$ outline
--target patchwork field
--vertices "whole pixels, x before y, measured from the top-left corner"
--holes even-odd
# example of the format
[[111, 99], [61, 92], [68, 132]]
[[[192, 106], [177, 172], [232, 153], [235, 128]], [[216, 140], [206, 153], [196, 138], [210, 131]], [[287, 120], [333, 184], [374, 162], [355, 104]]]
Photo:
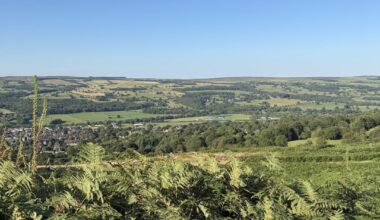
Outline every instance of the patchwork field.
[[[61, 118], [66, 124], [136, 119], [153, 118], [164, 115], [176, 115], [177, 120], [165, 121], [160, 125], [169, 124], [198, 123], [213, 120], [249, 120], [250, 116], [261, 117], [282, 117], [290, 112], [300, 114], [308, 114], [312, 112], [318, 114], [339, 114], [356, 113], [380, 108], [380, 78], [375, 76], [366, 77], [324, 78], [257, 78], [253, 77], [185, 80], [133, 79], [118, 77], [83, 78], [69, 77], [47, 77], [39, 79], [40, 94], [48, 98], [48, 123], [55, 118]], [[0, 81], [0, 112], [17, 115], [30, 111], [30, 106], [27, 101], [32, 97], [32, 79], [27, 77], [2, 77]], [[12, 123], [17, 120], [9, 119]]]

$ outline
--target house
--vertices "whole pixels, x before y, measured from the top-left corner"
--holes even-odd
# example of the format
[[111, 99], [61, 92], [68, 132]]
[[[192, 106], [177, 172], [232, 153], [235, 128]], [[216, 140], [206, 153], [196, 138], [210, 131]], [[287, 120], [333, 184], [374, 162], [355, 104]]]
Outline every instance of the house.
[[61, 152], [61, 146], [57, 141], [54, 145], [53, 150], [55, 153], [60, 152]]
[[141, 127], [145, 125], [142, 123], [134, 123], [133, 126], [136, 127]]

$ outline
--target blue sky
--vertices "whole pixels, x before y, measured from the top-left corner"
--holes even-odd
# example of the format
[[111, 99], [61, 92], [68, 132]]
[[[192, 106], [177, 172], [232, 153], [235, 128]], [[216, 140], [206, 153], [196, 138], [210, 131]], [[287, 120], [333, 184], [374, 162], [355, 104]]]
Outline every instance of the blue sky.
[[36, 73], [40, 75], [112, 76], [170, 78], [197, 78], [229, 76], [329, 76], [380, 75], [380, 1], [376, 0], [235, 0], [131, 0], [63, 0], [59, 1], [45, 0], [0, 0], [0, 75], [28, 75]]

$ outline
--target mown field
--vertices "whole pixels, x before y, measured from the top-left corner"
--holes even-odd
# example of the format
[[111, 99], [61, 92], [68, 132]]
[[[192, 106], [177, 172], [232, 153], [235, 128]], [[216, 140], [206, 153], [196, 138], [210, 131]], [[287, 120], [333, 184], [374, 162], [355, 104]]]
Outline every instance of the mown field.
[[90, 122], [100, 122], [109, 120], [110, 121], [117, 121], [138, 118], [153, 118], [160, 115], [154, 114], [145, 113], [140, 110], [133, 110], [131, 111], [123, 111], [101, 112], [88, 112], [68, 114], [56, 114], [48, 115], [45, 123], [48, 124], [54, 119], [60, 119], [64, 121], [64, 124], [82, 124]]
[[250, 116], [249, 115], [241, 114], [226, 114], [224, 115], [216, 115], [208, 116], [188, 117], [172, 119], [171, 119], [164, 122], [156, 123], [155, 124], [160, 126], [173, 125], [183, 125], [193, 123], [201, 123], [211, 121], [245, 121], [250, 120]]

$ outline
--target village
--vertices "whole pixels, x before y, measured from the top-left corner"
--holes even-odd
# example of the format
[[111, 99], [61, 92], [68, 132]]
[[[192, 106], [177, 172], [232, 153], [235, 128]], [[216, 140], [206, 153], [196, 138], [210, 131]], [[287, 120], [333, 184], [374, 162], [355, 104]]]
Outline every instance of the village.
[[[97, 137], [97, 131], [101, 128], [105, 128], [105, 125], [98, 124], [96, 125], [78, 125], [59, 127], [43, 127], [40, 137], [40, 153], [52, 153], [54, 154], [63, 152], [66, 146], [75, 146], [79, 143], [88, 141]], [[32, 143], [32, 128], [7, 128], [3, 134], [3, 137], [9, 145], [13, 147], [17, 147], [22, 140], [24, 146], [30, 146]], [[116, 124], [112, 123], [113, 128], [118, 128]]]

